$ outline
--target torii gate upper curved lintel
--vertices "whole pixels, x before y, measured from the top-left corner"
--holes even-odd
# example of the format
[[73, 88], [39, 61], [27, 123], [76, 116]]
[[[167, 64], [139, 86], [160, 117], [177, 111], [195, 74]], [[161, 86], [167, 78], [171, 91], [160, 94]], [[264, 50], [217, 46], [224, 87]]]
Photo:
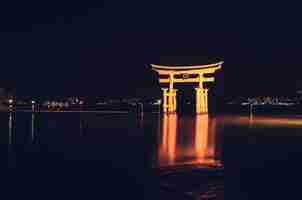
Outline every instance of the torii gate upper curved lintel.
[[203, 88], [203, 82], [213, 82], [215, 77], [205, 77], [205, 74], [213, 74], [216, 70], [221, 69], [222, 61], [216, 63], [204, 65], [186, 66], [168, 66], [151, 64], [152, 69], [158, 73], [159, 77], [159, 83], [169, 83], [169, 88], [162, 88], [163, 92], [163, 113], [172, 113], [176, 112], [176, 95], [177, 89], [174, 89], [174, 83], [198, 83], [199, 87], [195, 88], [196, 92], [196, 113], [208, 113], [208, 89]]

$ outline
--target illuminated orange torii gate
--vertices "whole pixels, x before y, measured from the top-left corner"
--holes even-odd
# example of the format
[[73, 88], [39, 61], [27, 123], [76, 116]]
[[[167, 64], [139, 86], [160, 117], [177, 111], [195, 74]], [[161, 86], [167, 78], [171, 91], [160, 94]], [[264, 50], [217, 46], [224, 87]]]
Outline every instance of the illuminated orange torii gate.
[[203, 87], [203, 82], [213, 82], [215, 77], [206, 77], [205, 74], [213, 74], [216, 70], [220, 69], [223, 62], [219, 62], [214, 64], [191, 66], [167, 66], [151, 64], [152, 70], [156, 71], [159, 75], [159, 83], [169, 83], [169, 88], [162, 88], [163, 92], [163, 112], [168, 113], [172, 113], [176, 112], [177, 104], [176, 95], [177, 89], [174, 89], [174, 83], [198, 83], [198, 87], [195, 88], [196, 92], [196, 113], [208, 113], [208, 89]]

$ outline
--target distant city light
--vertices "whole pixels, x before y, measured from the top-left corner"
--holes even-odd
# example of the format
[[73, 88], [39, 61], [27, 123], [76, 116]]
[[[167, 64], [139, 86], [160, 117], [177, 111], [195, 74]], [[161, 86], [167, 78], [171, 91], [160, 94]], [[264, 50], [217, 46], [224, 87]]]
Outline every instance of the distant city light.
[[11, 104], [13, 103], [13, 99], [9, 99], [8, 101], [10, 105]]
[[30, 102], [33, 104], [35, 104], [35, 101], [33, 100]]

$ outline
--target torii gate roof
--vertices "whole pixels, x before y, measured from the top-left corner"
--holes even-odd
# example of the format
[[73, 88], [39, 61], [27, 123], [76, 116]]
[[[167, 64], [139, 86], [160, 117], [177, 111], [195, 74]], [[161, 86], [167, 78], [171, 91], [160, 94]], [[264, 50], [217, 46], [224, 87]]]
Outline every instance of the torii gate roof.
[[221, 66], [223, 63], [223, 61], [215, 63], [211, 64], [201, 65], [176, 66], [164, 65], [159, 65], [151, 64], [152, 69], [156, 71], [161, 74], [168, 74], [170, 73], [179, 74], [188, 72], [193, 73], [198, 73], [202, 72], [207, 73], [212, 73], [221, 68]]
[[216, 68], [220, 68], [223, 63], [223, 61], [222, 61], [215, 63], [211, 64], [201, 65], [191, 65], [183, 66], [185, 65], [179, 66], [164, 65], [160, 65], [152, 64], [151, 63], [152, 69], [157, 70], [163, 71], [168, 70], [174, 70], [172, 71], [179, 70], [183, 71], [188, 70], [196, 70], [201, 69]]

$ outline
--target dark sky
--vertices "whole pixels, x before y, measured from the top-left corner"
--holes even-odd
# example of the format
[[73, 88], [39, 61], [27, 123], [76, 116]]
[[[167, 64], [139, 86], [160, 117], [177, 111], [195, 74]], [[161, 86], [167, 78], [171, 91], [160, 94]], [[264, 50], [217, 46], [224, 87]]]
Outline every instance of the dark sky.
[[301, 14], [299, 6], [288, 3], [269, 3], [253, 1], [253, 3], [241, 2], [198, 1], [199, 3], [189, 3], [181, 4], [173, 1], [119, 1], [110, 0], [105, 2], [76, 4], [72, 2], [65, 3], [53, 1], [51, 3], [25, 2], [21, 4], [13, 3], [0, 5], [0, 65], [1, 69], [0, 82], [5, 87], [15, 87], [18, 94], [27, 95], [95, 95], [104, 96], [118, 94], [118, 95], [151, 94], [159, 89], [154, 75], [148, 68], [150, 63], [189, 64], [201, 64], [216, 60], [224, 60], [223, 71], [218, 75], [217, 86], [226, 95], [261, 94], [286, 94], [302, 87], [301, 77], [299, 71], [301, 64], [302, 41], [300, 24]]

